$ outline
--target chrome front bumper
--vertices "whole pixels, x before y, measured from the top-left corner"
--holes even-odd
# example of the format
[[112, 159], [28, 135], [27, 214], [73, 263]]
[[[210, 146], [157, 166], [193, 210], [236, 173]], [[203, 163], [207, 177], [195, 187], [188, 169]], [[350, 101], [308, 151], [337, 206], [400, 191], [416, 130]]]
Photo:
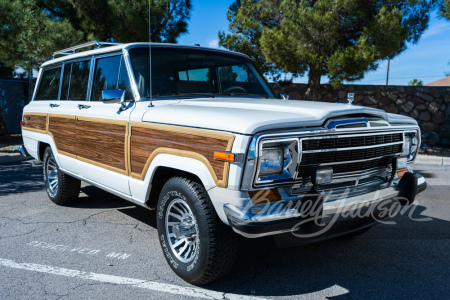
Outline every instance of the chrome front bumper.
[[[234, 231], [248, 238], [253, 238], [290, 232], [299, 229], [297, 225], [307, 218], [311, 218], [312, 214], [322, 220], [333, 219], [337, 213], [340, 215], [346, 212], [353, 211], [367, 207], [375, 208], [386, 200], [401, 197], [413, 198], [402, 202], [396, 201], [397, 204], [407, 205], [412, 203], [416, 194], [422, 192], [426, 187], [426, 182], [424, 177], [419, 174], [414, 173], [416, 181], [410, 184], [402, 181], [395, 185], [369, 192], [353, 192], [349, 190], [338, 195], [334, 194], [330, 194], [326, 195], [318, 194], [307, 197], [300, 196], [297, 200], [281, 201], [255, 205], [249, 204], [249, 207], [239, 207], [229, 204], [224, 204], [224, 210], [228, 220]], [[310, 202], [306, 205], [305, 198]]]

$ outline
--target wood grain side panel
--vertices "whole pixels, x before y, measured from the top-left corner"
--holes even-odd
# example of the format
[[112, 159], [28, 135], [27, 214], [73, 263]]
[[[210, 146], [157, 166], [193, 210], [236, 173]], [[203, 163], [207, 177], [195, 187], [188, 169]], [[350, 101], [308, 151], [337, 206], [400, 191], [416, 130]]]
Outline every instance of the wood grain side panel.
[[47, 133], [47, 114], [45, 113], [24, 113], [23, 118], [24, 123], [25, 121], [25, 125], [23, 125], [23, 129], [26, 130], [34, 131], [36, 132]]
[[49, 115], [48, 133], [52, 136], [56, 146], [58, 152], [64, 152], [75, 157], [77, 149], [76, 144], [77, 143], [76, 136], [76, 120], [75, 116], [64, 116], [64, 117], [53, 115]]
[[77, 120], [77, 134], [78, 142], [76, 146], [77, 157], [87, 159], [91, 161], [116, 168], [121, 170], [126, 171], [125, 154], [125, 146], [127, 125], [108, 124], [103, 122], [96, 122], [95, 119], [91, 121], [81, 120]]
[[225, 162], [216, 160], [212, 157], [215, 150], [229, 150], [230, 144], [230, 139], [235, 137], [231, 135], [225, 137], [215, 138], [209, 135], [205, 137], [200, 130], [197, 136], [194, 131], [190, 134], [182, 131], [178, 132], [161, 130], [152, 128], [142, 128], [131, 125], [130, 150], [130, 162], [132, 175], [135, 174], [140, 175], [141, 180], [144, 175], [145, 177], [146, 164], [148, 168], [148, 159], [159, 149], [173, 149], [185, 153], [193, 153], [198, 157], [204, 157], [206, 162], [211, 166], [211, 169], [218, 181], [222, 181], [227, 177], [229, 164]]

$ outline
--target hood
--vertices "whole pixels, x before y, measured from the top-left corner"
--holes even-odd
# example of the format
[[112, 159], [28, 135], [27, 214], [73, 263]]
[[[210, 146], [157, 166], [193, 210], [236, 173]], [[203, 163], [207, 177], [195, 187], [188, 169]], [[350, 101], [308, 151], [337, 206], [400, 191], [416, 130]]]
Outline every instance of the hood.
[[337, 104], [321, 102], [292, 100], [241, 98], [210, 98], [206, 99], [166, 101], [153, 101], [155, 106], [147, 111], [143, 116], [142, 121], [147, 122], [162, 123], [224, 131], [251, 135], [262, 131], [279, 129], [323, 126], [328, 118], [341, 117], [347, 115], [361, 114], [370, 115], [382, 118], [390, 123], [411, 124], [417, 124], [413, 118], [386, 113], [382, 110], [360, 106], [344, 104]]

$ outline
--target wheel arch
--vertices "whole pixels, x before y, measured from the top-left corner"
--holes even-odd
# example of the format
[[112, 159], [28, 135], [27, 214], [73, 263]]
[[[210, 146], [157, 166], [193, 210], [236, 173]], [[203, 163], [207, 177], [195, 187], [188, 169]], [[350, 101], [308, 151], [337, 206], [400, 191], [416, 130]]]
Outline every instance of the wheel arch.
[[148, 198], [147, 196], [146, 205], [151, 208], [156, 208], [157, 203], [158, 201], [159, 195], [164, 185], [170, 178], [175, 177], [181, 177], [189, 179], [198, 183], [204, 186], [201, 180], [196, 174], [173, 168], [172, 167], [160, 166], [154, 172]]
[[159, 193], [165, 181], [172, 177], [178, 176], [187, 178], [195, 181], [203, 185], [206, 190], [210, 189], [217, 186], [210, 172], [203, 162], [192, 158], [168, 154], [158, 154], [152, 161], [150, 165], [143, 181], [134, 178], [130, 180], [130, 188], [134, 198], [140, 202], [144, 202], [147, 206], [152, 207], [152, 204], [156, 203], [158, 199]]

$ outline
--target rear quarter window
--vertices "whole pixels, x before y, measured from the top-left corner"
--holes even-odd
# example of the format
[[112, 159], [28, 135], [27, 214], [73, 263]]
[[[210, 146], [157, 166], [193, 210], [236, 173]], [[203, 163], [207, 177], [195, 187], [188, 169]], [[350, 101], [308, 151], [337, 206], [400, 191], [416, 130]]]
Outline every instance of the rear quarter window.
[[49, 69], [43, 71], [37, 94], [35, 100], [58, 100], [59, 89], [61, 78], [61, 67], [57, 67], [59, 68]]

